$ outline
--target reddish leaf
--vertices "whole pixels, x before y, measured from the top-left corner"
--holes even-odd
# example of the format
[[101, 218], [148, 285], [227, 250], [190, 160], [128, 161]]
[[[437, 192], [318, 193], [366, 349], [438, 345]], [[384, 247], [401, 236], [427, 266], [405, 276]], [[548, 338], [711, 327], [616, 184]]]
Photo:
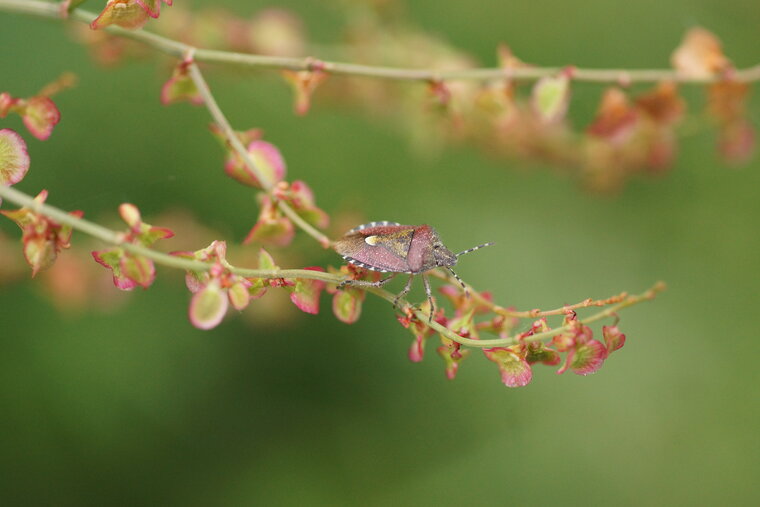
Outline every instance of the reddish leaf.
[[678, 89], [675, 83], [671, 81], [665, 81], [660, 83], [652, 90], [637, 97], [635, 101], [638, 108], [660, 125], [672, 125], [679, 121], [682, 117], [686, 108], [685, 102], [678, 93]]
[[617, 87], [611, 87], [606, 90], [603, 96], [594, 121], [588, 129], [589, 134], [601, 138], [606, 139], [616, 144], [622, 144], [631, 136], [637, 124], [638, 116], [637, 111], [631, 105], [625, 93]]
[[22, 117], [25, 125], [34, 136], [41, 140], [45, 140], [49, 138], [55, 125], [59, 122], [61, 117], [60, 112], [54, 102], [49, 98], [45, 96], [36, 96], [28, 99], [25, 112]]
[[204, 101], [194, 82], [189, 74], [189, 65], [192, 64], [192, 60], [186, 60], [181, 62], [176, 66], [170, 79], [164, 83], [161, 89], [160, 99], [162, 104], [167, 105], [182, 101], [187, 101], [194, 105], [203, 105]]
[[591, 339], [583, 343], [578, 343], [575, 348], [569, 352], [564, 365], [556, 372], [559, 374], [564, 373], [569, 367], [575, 373], [579, 375], [588, 375], [597, 372], [602, 366], [608, 354], [607, 349], [600, 341]]
[[448, 342], [450, 343], [445, 343], [436, 349], [438, 353], [445, 361], [445, 372], [446, 376], [449, 380], [453, 380], [458, 372], [459, 367], [462, 361], [467, 357], [468, 357], [471, 351], [468, 349], [461, 350], [458, 343], [454, 342]]
[[[324, 281], [311, 279], [296, 279], [294, 289], [290, 296], [291, 301], [300, 309], [306, 313], [317, 314], [319, 311], [319, 298], [322, 291], [326, 285]], [[325, 271], [320, 267], [308, 267], [304, 269], [316, 271]]]
[[277, 246], [287, 246], [292, 240], [295, 234], [295, 230], [291, 221], [286, 217], [282, 215], [277, 206], [268, 196], [265, 196], [262, 201], [260, 214], [258, 220], [244, 240], [244, 245], [254, 241]]
[[225, 316], [228, 306], [228, 298], [227, 296], [216, 281], [213, 281], [202, 289], [194, 294], [189, 307], [189, 317], [192, 324], [197, 328], [207, 330], [216, 327]]
[[138, 0], [108, 0], [108, 2], [103, 10], [91, 24], [91, 29], [96, 30], [111, 25], [116, 25], [126, 29], [139, 29], [148, 21], [149, 15], [144, 5]]
[[301, 115], [305, 115], [311, 107], [311, 97], [318, 86], [327, 79], [328, 75], [324, 72], [320, 70], [292, 71], [287, 70], [282, 72], [285, 79], [293, 88], [295, 95], [295, 102], [294, 109], [296, 114]]
[[91, 252], [94, 260], [106, 268], [112, 270], [113, 284], [119, 289], [125, 291], [130, 291], [138, 286], [137, 282], [125, 275], [121, 270], [121, 260], [124, 253], [123, 249], [118, 248], [108, 250], [96, 251]]
[[26, 144], [22, 137], [14, 131], [9, 129], [0, 129], [0, 185], [10, 186], [22, 180], [28, 171], [30, 164], [30, 159], [28, 153]]
[[603, 326], [602, 330], [607, 349], [608, 354], [621, 348], [624, 346], [626, 339], [626, 335], [620, 332], [619, 328], [616, 326]]
[[137, 284], [147, 289], [155, 280], [155, 266], [152, 260], [145, 257], [129, 253], [125, 253], [122, 257], [120, 263], [120, 267], [122, 275], [132, 280]]
[[482, 350], [488, 359], [496, 363], [500, 371], [502, 382], [508, 387], [521, 387], [527, 385], [532, 380], [532, 370], [525, 358], [525, 354], [520, 345], [511, 347], [484, 349]]
[[[254, 140], [248, 144], [247, 150], [255, 165], [266, 181], [267, 187], [270, 187], [276, 183], [284, 179], [286, 172], [286, 165], [283, 157], [277, 147], [270, 143], [260, 140]], [[257, 177], [250, 170], [239, 156], [229, 157], [225, 165], [225, 172], [234, 179], [243, 184], [257, 188], [263, 188]]]

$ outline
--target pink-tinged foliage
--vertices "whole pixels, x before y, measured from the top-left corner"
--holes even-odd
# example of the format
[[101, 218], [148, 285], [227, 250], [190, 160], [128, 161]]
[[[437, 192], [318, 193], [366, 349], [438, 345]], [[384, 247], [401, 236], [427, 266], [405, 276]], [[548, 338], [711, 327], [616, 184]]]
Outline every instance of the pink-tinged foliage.
[[603, 326], [602, 331], [608, 354], [621, 348], [624, 346], [626, 339], [626, 335], [620, 332], [619, 328], [616, 326]]
[[[0, 210], [0, 213], [17, 223], [22, 231], [23, 252], [26, 260], [32, 269], [32, 276], [36, 275], [39, 271], [52, 265], [60, 251], [69, 248], [73, 228], [67, 225], [62, 225], [45, 216], [24, 207], [17, 210], [9, 211]], [[36, 203], [43, 204], [47, 197], [47, 191], [43, 190], [34, 199]], [[68, 213], [77, 218], [81, 218], [83, 214], [80, 210]]]
[[553, 366], [558, 365], [561, 361], [561, 357], [558, 352], [546, 346], [540, 341], [526, 343], [527, 351], [526, 361], [530, 364], [540, 363], [546, 365]]
[[678, 89], [676, 83], [669, 81], [664, 81], [659, 83], [652, 89], [639, 95], [635, 99], [636, 105], [640, 112], [661, 126], [671, 126], [677, 123], [682, 119], [686, 109], [686, 104], [684, 100], [678, 93]]
[[116, 25], [126, 29], [139, 29], [146, 23], [149, 17], [154, 18], [159, 18], [161, 2], [172, 6], [172, 0], [108, 0], [105, 8], [91, 24], [91, 29], [96, 30], [111, 25]]
[[111, 25], [115, 25], [130, 30], [138, 29], [145, 25], [149, 18], [148, 10], [137, 0], [108, 0], [108, 2], [103, 10], [90, 25], [93, 30], [97, 30]]
[[[307, 313], [316, 314], [319, 312], [319, 298], [322, 291], [326, 285], [324, 281], [311, 279], [296, 279], [295, 284], [290, 295], [291, 301], [301, 310]], [[310, 270], [324, 272], [324, 269], [320, 267], [308, 267], [304, 269]]]
[[409, 349], [408, 354], [408, 358], [413, 362], [421, 362], [424, 358], [424, 350], [427, 336], [423, 334], [417, 334], [414, 339]]
[[607, 349], [599, 340], [590, 339], [583, 341], [576, 341], [575, 345], [567, 351], [567, 356], [563, 365], [557, 372], [557, 374], [562, 374], [569, 368], [575, 373], [581, 375], [588, 375], [594, 373], [600, 369], [608, 355]]
[[[428, 325], [427, 321], [421, 321], [417, 318], [409, 307], [404, 308], [404, 314], [397, 317], [402, 326], [406, 327], [412, 334], [414, 338], [408, 352], [409, 359], [413, 362], [421, 362], [424, 358], [425, 345], [429, 337], [434, 334], [434, 330]], [[420, 306], [420, 311], [424, 314], [429, 314], [430, 310], [430, 303], [427, 301]], [[440, 311], [435, 320], [445, 326], [445, 319]]]
[[335, 316], [341, 321], [347, 324], [353, 324], [358, 320], [361, 314], [362, 304], [367, 292], [348, 287], [347, 288], [335, 291], [332, 300], [332, 309]]
[[275, 187], [274, 194], [277, 199], [282, 200], [291, 205], [298, 215], [311, 224], [319, 228], [326, 228], [329, 224], [329, 217], [326, 212], [317, 207], [313, 191], [304, 181], [297, 180], [289, 184], [282, 182]]
[[164, 3], [170, 6], [173, 4], [173, 0], [136, 0], [138, 4], [141, 4], [146, 11], [150, 16], [154, 18], [158, 18], [160, 13], [160, 7], [162, 3]]
[[[209, 127], [212, 133], [217, 139], [226, 151], [226, 157], [224, 165], [224, 170], [229, 176], [243, 184], [260, 188], [261, 187], [256, 178], [247, 167], [238, 153], [231, 145], [224, 132], [217, 124], [212, 123]], [[243, 146], [249, 146], [253, 142], [262, 138], [262, 131], [259, 129], [250, 129], [245, 131], [235, 131], [235, 135]]]
[[282, 247], [289, 245], [295, 234], [295, 230], [291, 221], [283, 215], [275, 203], [267, 195], [262, 198], [260, 214], [256, 223], [242, 243], [247, 244], [253, 242], [258, 242]]
[[408, 328], [414, 337], [408, 351], [408, 356], [409, 360], [416, 363], [421, 362], [424, 358], [425, 345], [432, 332], [429, 328], [418, 325], [416, 320], [414, 320], [410, 314], [405, 317], [398, 316], [398, 320], [403, 326]]
[[461, 363], [471, 352], [469, 349], [461, 349], [460, 344], [448, 340], [442, 339], [443, 344], [436, 349], [437, 353], [442, 357], [445, 363], [445, 372], [446, 376], [449, 380], [453, 380], [455, 378]]
[[58, 124], [61, 118], [60, 112], [54, 102], [49, 97], [37, 96], [29, 99], [26, 107], [26, 111], [22, 118], [25, 125], [34, 136], [41, 140], [47, 140], [52, 133], [54, 126]]
[[606, 90], [603, 95], [593, 123], [588, 128], [588, 134], [608, 141], [614, 145], [621, 145], [630, 139], [638, 124], [639, 114], [635, 107], [631, 104], [625, 92], [615, 86]]
[[474, 321], [475, 309], [470, 309], [470, 310], [458, 317], [448, 322], [447, 327], [455, 333], [463, 337], [478, 339], [478, 332]]
[[[286, 163], [279, 149], [274, 145], [268, 142], [261, 140], [254, 140], [248, 144], [247, 149], [249, 154], [265, 180], [268, 187], [278, 182], [283, 180], [286, 174]], [[258, 188], [263, 188], [262, 184], [258, 180], [255, 175], [251, 174], [241, 160], [242, 167], [238, 167], [233, 171], [225, 167], [228, 174], [237, 180], [244, 184]]]
[[[318, 69], [313, 70], [299, 71], [293, 71], [287, 70], [282, 72], [285, 79], [292, 87], [295, 95], [294, 112], [299, 115], [305, 115], [309, 110], [311, 106], [311, 97], [318, 86], [327, 79], [328, 74]], [[315, 67], [320, 66], [316, 62]]]
[[0, 185], [9, 186], [17, 183], [22, 180], [28, 171], [30, 164], [30, 160], [25, 142], [21, 136], [11, 129], [0, 129]]
[[[93, 258], [100, 264], [113, 271], [113, 279], [115, 287], [127, 291], [139, 286], [147, 289], [155, 279], [155, 265], [151, 259], [128, 251], [120, 246], [110, 249], [92, 252]], [[119, 213], [121, 217], [129, 227], [122, 237], [123, 242], [148, 247], [160, 239], [166, 239], [171, 237], [175, 234], [167, 228], [155, 227], [143, 222], [138, 208], [132, 204], [124, 203], [119, 206]]]
[[591, 340], [578, 346], [568, 355], [569, 365], [573, 372], [579, 375], [586, 375], [593, 374], [601, 368], [607, 356], [607, 350], [605, 346], [597, 340]]
[[59, 123], [61, 117], [60, 112], [55, 104], [48, 96], [42, 95], [33, 96], [27, 99], [19, 98], [15, 98], [6, 92], [3, 92], [0, 96], [0, 118], [4, 118], [8, 113], [13, 112], [19, 114], [22, 118], [23, 122], [32, 135], [41, 140], [47, 140], [50, 136], [55, 125]]
[[754, 127], [749, 120], [748, 104], [751, 87], [746, 83], [729, 80], [723, 80], [710, 85], [708, 89], [708, 112], [718, 125], [718, 148], [720, 155], [730, 164], [740, 164], [749, 160], [754, 152], [756, 132]]
[[113, 282], [116, 287], [121, 290], [126, 291], [132, 290], [138, 286], [137, 282], [125, 276], [121, 270], [121, 259], [125, 252], [120, 248], [108, 249], [110, 250], [94, 251], [91, 253], [95, 261], [108, 269], [112, 270]]
[[739, 165], [748, 162], [752, 157], [755, 151], [756, 135], [755, 127], [748, 121], [744, 120], [738, 120], [722, 127], [719, 132], [718, 145], [718, 149], [720, 154], [726, 162]]
[[251, 299], [251, 295], [249, 292], [249, 287], [251, 283], [244, 279], [242, 279], [232, 284], [228, 290], [229, 301], [236, 310], [241, 311], [247, 307]]
[[189, 66], [193, 63], [192, 60], [184, 60], [176, 66], [170, 79], [164, 83], [161, 89], [160, 99], [163, 106], [182, 101], [187, 101], [194, 105], [202, 105], [204, 101], [189, 73]]
[[145, 257], [134, 255], [122, 255], [120, 262], [120, 271], [125, 277], [133, 281], [138, 285], [144, 288], [148, 288], [152, 284], [155, 279], [155, 266], [152, 260]]
[[192, 325], [200, 329], [207, 330], [216, 327], [222, 320], [226, 313], [228, 306], [228, 297], [215, 280], [207, 285], [193, 295], [189, 308], [189, 318]]
[[485, 356], [490, 360], [496, 363], [500, 372], [502, 382], [508, 387], [522, 387], [528, 384], [532, 379], [532, 370], [525, 358], [526, 353], [522, 345], [508, 347], [502, 347], [487, 349], [483, 349]]
[[[173, 255], [210, 264], [209, 269], [202, 271], [187, 271], [185, 280], [189, 290], [194, 294], [190, 306], [190, 318], [193, 325], [201, 329], [210, 329], [220, 323], [230, 303], [237, 310], [241, 311], [247, 307], [251, 299], [255, 297], [260, 297], [263, 293], [254, 294], [263, 284], [261, 279], [247, 279], [239, 275], [232, 273], [226, 260], [226, 243], [222, 241], [213, 241], [209, 246], [194, 252], [172, 252]], [[223, 303], [218, 302], [219, 298], [224, 299]]]

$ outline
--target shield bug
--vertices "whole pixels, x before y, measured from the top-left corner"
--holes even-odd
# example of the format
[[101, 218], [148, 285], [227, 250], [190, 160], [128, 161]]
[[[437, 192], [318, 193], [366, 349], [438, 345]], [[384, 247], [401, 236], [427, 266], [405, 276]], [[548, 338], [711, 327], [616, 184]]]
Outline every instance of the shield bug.
[[428, 225], [403, 225], [394, 222], [380, 221], [361, 225], [349, 231], [341, 238], [334, 243], [334, 249], [349, 263], [367, 269], [392, 275], [375, 282], [356, 280], [344, 280], [338, 288], [348, 285], [370, 287], [381, 287], [400, 273], [405, 273], [410, 275], [404, 288], [395, 298], [394, 305], [409, 292], [415, 275], [421, 275], [430, 307], [430, 320], [432, 320], [434, 309], [429, 281], [425, 273], [438, 267], [443, 267], [449, 270], [467, 293], [467, 289], [464, 283], [452, 269], [460, 256], [493, 244], [486, 243], [455, 254], [444, 246], [435, 229]]

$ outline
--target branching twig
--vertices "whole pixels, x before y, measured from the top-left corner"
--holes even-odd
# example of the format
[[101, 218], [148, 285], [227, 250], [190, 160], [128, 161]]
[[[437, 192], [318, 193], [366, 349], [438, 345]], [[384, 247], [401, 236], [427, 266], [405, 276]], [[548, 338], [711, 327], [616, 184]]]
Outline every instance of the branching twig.
[[[321, 71], [337, 74], [414, 81], [520, 79], [531, 80], [560, 72], [558, 68], [477, 69], [446, 71], [377, 67], [346, 63], [318, 61], [313, 58], [286, 58], [199, 49], [143, 30], [131, 31], [115, 27], [107, 27], [108, 32], [144, 43], [160, 51], [176, 57], [208, 62], [231, 63], [246, 66], [295, 70], [313, 70], [317, 64]], [[15, 189], [0, 185], [0, 196], [100, 240], [120, 247], [129, 252], [149, 258], [162, 265], [175, 268], [202, 272], [210, 269], [212, 264], [173, 256], [124, 241], [123, 235], [94, 223], [71, 215], [57, 208], [36, 201], [31, 197]], [[640, 295], [630, 296], [624, 293], [604, 300], [596, 301], [589, 299], [577, 304], [543, 312], [539, 310], [516, 312], [494, 304], [476, 291], [470, 291], [478, 303], [487, 305], [494, 313], [508, 317], [531, 318], [562, 314], [569, 310], [594, 306], [613, 305], [579, 322], [586, 324], [611, 316], [621, 309], [655, 297], [658, 292], [664, 289], [664, 284], [659, 283]], [[245, 148], [217, 103], [197, 65], [193, 63], [189, 67], [190, 75], [210, 113], [232, 147], [266, 191], [271, 194], [274, 186], [263, 174]], [[695, 78], [680, 76], [670, 70], [619, 70], [575, 69], [571, 77], [579, 81], [612, 82], [659, 81], [666, 79], [683, 82], [703, 83], [713, 81], [718, 78]], [[550, 338], [570, 329], [569, 325], [521, 338], [511, 337], [487, 340], [476, 340], [462, 337], [437, 322], [428, 322], [428, 316], [418, 309], [412, 309], [416, 318], [447, 338], [463, 345], [480, 348], [500, 347]], [[337, 284], [344, 280], [345, 276], [310, 270], [293, 269], [259, 270], [227, 266], [231, 273], [249, 278], [289, 278], [312, 279]], [[25, 13], [45, 17], [60, 18], [60, 5], [34, 0], [0, 0], [0, 10]], [[286, 202], [278, 201], [279, 208], [291, 220], [325, 247], [330, 245], [329, 238], [302, 219]], [[736, 72], [735, 78], [740, 81], [760, 80], [760, 66]], [[395, 305], [396, 296], [380, 288], [371, 287], [367, 290]], [[71, 14], [72, 19], [88, 23], [97, 15], [78, 9]], [[448, 276], [437, 274], [442, 278], [448, 280]]]
[[[266, 191], [271, 194], [274, 186], [263, 174], [237, 136], [226, 117], [218, 105], [197, 65], [193, 63], [189, 67], [189, 73], [205, 104], [215, 121], [221, 128], [227, 140]], [[331, 243], [328, 237], [304, 220], [286, 203], [282, 201], [277, 201], [278, 207], [292, 221], [299, 227], [315, 239], [325, 248], [329, 247]], [[191, 49], [187, 56], [194, 56]]]
[[[281, 57], [196, 48], [186, 44], [142, 30], [126, 30], [112, 25], [104, 29], [109, 33], [141, 42], [169, 55], [181, 58], [189, 51], [194, 51], [194, 61], [221, 63], [252, 67], [286, 70], [312, 70], [316, 68], [327, 73], [394, 80], [432, 82], [459, 80], [489, 81], [502, 79], [523, 80], [536, 80], [546, 76], [555, 76], [564, 69], [559, 67], [481, 68], [449, 70], [419, 69], [409, 69], [328, 61], [312, 58]], [[683, 75], [671, 69], [596, 69], [575, 67], [570, 76], [576, 81], [617, 84], [621, 83], [673, 81], [683, 83], [701, 84], [715, 82], [724, 78], [720, 75], [701, 77]], [[47, 18], [60, 18], [60, 7], [56, 4], [38, 0], [0, 0], [0, 10], [23, 13]], [[743, 82], [760, 81], [760, 64], [732, 72], [732, 80]], [[89, 23], [98, 15], [81, 9], [74, 9], [69, 19]]]
[[[36, 212], [107, 243], [118, 246], [129, 252], [149, 258], [161, 265], [186, 270], [205, 272], [211, 268], [212, 263], [190, 260], [170, 255], [124, 241], [121, 234], [92, 222], [71, 215], [55, 207], [35, 201], [32, 197], [11, 187], [0, 185], [0, 197]], [[258, 269], [248, 269], [229, 266], [230, 272], [245, 277], [270, 279], [279, 278], [294, 278], [319, 280], [336, 285], [344, 280], [345, 276], [311, 270], [293, 269], [262, 270]], [[434, 321], [428, 323], [428, 316], [420, 310], [414, 308], [413, 312], [416, 318], [447, 338], [463, 345], [480, 348], [508, 346], [516, 344], [519, 340], [513, 337], [485, 340], [476, 340], [463, 337]], [[654, 298], [656, 294], [666, 287], [660, 282], [644, 293], [636, 296], [626, 296], [622, 301], [580, 321], [584, 325], [612, 315], [620, 309]], [[537, 341], [555, 336], [570, 328], [568, 325], [549, 331], [532, 335], [521, 339], [523, 341]], [[370, 287], [366, 290], [394, 304], [397, 296], [383, 289]]]
[[[595, 300], [588, 298], [578, 303], [565, 306], [551, 310], [544, 310], [536, 309], [524, 311], [518, 311], [505, 308], [496, 304], [471, 286], [469, 286], [469, 293], [476, 304], [486, 307], [495, 313], [506, 317], [526, 319], [531, 318], [539, 318], [549, 316], [563, 315], [570, 311], [594, 306], [599, 307], [621, 302], [628, 298], [628, 293], [624, 292], [619, 294], [605, 299]], [[433, 270], [432, 275], [455, 286], [459, 286], [459, 282], [450, 275], [438, 270]]]

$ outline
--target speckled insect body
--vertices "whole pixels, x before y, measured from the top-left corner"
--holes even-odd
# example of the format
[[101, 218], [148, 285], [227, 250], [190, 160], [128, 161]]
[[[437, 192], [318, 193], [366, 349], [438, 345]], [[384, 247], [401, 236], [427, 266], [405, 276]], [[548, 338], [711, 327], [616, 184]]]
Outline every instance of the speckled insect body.
[[435, 229], [428, 225], [403, 225], [393, 222], [382, 221], [363, 224], [349, 231], [333, 245], [335, 249], [349, 264], [392, 275], [376, 282], [353, 280], [344, 281], [341, 285], [367, 286], [380, 287], [392, 279], [399, 273], [406, 273], [410, 276], [404, 289], [396, 297], [394, 304], [410, 291], [413, 278], [418, 274], [422, 275], [427, 297], [431, 307], [431, 320], [434, 311], [431, 291], [426, 272], [437, 267], [444, 267], [450, 271], [467, 292], [466, 286], [451, 268], [456, 264], [459, 256], [493, 244], [488, 243], [454, 254], [443, 245]]

